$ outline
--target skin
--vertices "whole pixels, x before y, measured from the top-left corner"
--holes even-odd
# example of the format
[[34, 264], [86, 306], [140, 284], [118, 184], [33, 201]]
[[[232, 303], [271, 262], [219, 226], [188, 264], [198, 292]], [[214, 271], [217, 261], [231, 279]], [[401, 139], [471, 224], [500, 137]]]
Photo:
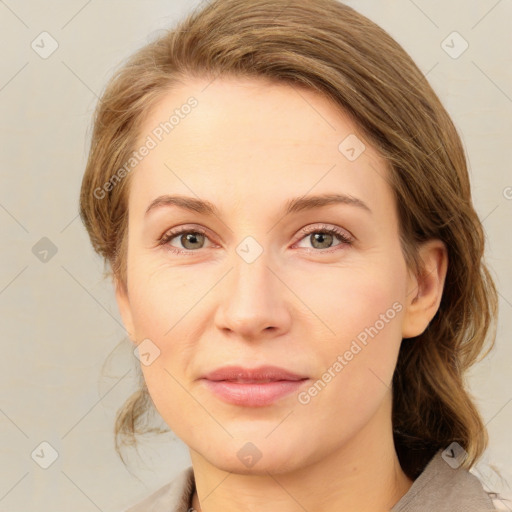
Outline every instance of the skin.
[[[407, 269], [399, 242], [398, 219], [386, 165], [350, 119], [324, 97], [313, 91], [263, 81], [221, 78], [210, 83], [196, 78], [166, 93], [146, 119], [140, 135], [140, 142], [193, 94], [199, 105], [141, 162], [130, 177], [127, 265], [127, 289], [116, 283], [116, 299], [125, 325], [135, 345], [148, 338], [161, 352], [151, 364], [141, 366], [153, 403], [168, 425], [189, 447], [196, 483], [193, 507], [208, 512], [245, 511], [316, 512], [389, 510], [413, 484], [400, 467], [393, 444], [391, 418], [391, 381], [402, 339], [422, 334], [439, 307], [447, 268], [447, 252], [441, 240], [430, 240], [419, 249], [427, 271], [420, 280]], [[374, 324], [395, 302], [402, 308], [308, 404], [301, 404], [294, 392], [265, 407], [249, 408], [223, 402], [198, 380], [205, 373], [229, 363], [252, 367], [270, 363], [309, 377], [305, 390], [318, 380], [365, 328]], [[329, 193], [348, 194], [365, 202], [372, 212], [347, 204], [332, 204], [283, 216], [284, 205], [290, 198]], [[162, 194], [177, 194], [209, 200], [220, 209], [218, 217], [170, 206], [155, 208], [145, 217], [147, 206]], [[171, 228], [182, 226], [204, 228], [207, 233], [188, 244], [180, 234], [163, 246], [158, 244], [159, 238]], [[338, 227], [354, 239], [350, 245], [329, 234], [315, 244], [315, 236], [300, 234], [301, 227]], [[349, 161], [337, 147], [349, 134], [355, 134], [367, 147], [355, 161]], [[249, 265], [235, 249], [249, 235], [264, 249], [260, 256]], [[236, 455], [250, 441], [261, 452], [261, 459], [249, 468]], [[188, 253], [171, 253], [170, 246]]]

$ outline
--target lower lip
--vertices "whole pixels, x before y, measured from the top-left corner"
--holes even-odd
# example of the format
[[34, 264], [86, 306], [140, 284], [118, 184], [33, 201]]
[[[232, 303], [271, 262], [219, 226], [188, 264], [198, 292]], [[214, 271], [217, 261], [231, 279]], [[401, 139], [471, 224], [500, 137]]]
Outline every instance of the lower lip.
[[255, 407], [266, 406], [287, 395], [299, 389], [308, 379], [293, 381], [286, 380], [263, 383], [248, 383], [228, 381], [212, 381], [207, 379], [203, 379], [208, 388], [225, 401], [234, 404], [242, 406]]

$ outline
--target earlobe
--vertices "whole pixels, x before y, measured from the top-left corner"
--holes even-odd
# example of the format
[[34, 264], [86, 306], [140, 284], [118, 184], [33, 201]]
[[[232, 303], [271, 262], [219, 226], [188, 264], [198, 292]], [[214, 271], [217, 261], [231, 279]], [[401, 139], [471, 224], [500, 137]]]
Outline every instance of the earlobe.
[[126, 330], [132, 342], [135, 342], [135, 335], [133, 326], [133, 322], [130, 303], [129, 300], [128, 293], [123, 283], [114, 278], [114, 283], [116, 300], [121, 317]]
[[423, 333], [438, 310], [442, 297], [448, 264], [448, 256], [446, 246], [441, 240], [435, 239], [425, 242], [420, 248], [420, 257], [423, 262], [423, 271], [420, 277], [409, 273], [407, 284], [406, 306], [402, 326], [402, 338], [409, 338], [417, 336]]

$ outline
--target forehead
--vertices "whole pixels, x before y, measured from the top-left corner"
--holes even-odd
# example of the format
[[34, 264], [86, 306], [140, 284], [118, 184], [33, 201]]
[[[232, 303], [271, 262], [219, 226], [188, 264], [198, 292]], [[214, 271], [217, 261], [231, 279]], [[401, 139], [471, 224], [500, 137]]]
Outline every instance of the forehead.
[[206, 198], [213, 202], [240, 201], [259, 198], [266, 204], [297, 195], [329, 192], [333, 189], [364, 198], [365, 202], [384, 203], [390, 199], [386, 164], [364, 138], [357, 126], [339, 107], [322, 94], [300, 87], [259, 80], [218, 78], [212, 82], [204, 80], [193, 80], [169, 90], [149, 112], [140, 131], [137, 148], [151, 141], [152, 148], [137, 166], [134, 172], [130, 203], [146, 204], [160, 194], [174, 192]]

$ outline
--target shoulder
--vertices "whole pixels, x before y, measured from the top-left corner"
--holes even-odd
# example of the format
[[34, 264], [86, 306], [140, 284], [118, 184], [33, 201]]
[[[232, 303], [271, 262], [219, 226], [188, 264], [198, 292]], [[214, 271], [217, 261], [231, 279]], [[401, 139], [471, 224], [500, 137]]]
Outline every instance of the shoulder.
[[180, 472], [175, 479], [154, 492], [142, 501], [123, 512], [188, 512], [190, 499], [194, 486], [194, 478], [192, 466], [189, 466]]
[[496, 510], [489, 495], [484, 489], [479, 479], [463, 467], [451, 467], [442, 456], [443, 451], [439, 451], [430, 461], [408, 491], [393, 508], [391, 512], [419, 512], [435, 510], [437, 512], [491, 512]]

